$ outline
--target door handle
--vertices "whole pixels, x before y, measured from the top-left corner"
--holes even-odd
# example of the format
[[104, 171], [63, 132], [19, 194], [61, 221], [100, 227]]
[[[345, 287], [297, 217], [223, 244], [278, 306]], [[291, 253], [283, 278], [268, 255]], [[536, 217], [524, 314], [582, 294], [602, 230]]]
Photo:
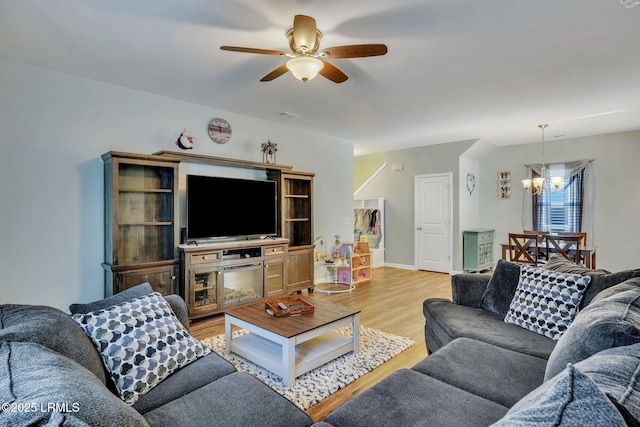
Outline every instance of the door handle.
[[422, 227], [417, 227], [417, 230], [422, 230]]

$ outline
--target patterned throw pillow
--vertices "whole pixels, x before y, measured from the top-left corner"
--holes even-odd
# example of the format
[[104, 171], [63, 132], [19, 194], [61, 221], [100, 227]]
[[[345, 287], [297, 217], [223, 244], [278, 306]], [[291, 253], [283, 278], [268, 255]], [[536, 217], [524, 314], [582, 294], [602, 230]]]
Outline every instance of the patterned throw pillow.
[[71, 317], [81, 326], [97, 348], [122, 400], [130, 404], [135, 403], [142, 394], [146, 393], [175, 371], [209, 353], [210, 349], [204, 346], [190, 335], [179, 321], [162, 295], [158, 293], [152, 293], [107, 308], [83, 314], [76, 314]]
[[532, 266], [522, 265], [519, 282], [504, 321], [525, 328], [554, 340], [558, 340], [571, 324], [577, 313], [580, 301], [591, 280], [589, 276], [560, 273]]

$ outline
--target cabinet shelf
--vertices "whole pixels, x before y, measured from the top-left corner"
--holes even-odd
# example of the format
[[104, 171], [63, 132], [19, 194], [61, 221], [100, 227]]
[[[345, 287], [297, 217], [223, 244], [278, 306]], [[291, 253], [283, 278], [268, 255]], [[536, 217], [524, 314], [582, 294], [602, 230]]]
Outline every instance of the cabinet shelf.
[[309, 199], [309, 195], [301, 194], [286, 194], [285, 193], [284, 198], [306, 199]]
[[174, 190], [165, 188], [158, 189], [136, 188], [121, 188], [118, 193], [165, 193], [172, 194]]
[[172, 226], [174, 222], [128, 222], [124, 223], [119, 223], [118, 225], [122, 227], [126, 227], [145, 226]]
[[309, 221], [309, 218], [288, 218], [284, 220], [287, 222], [305, 222]]

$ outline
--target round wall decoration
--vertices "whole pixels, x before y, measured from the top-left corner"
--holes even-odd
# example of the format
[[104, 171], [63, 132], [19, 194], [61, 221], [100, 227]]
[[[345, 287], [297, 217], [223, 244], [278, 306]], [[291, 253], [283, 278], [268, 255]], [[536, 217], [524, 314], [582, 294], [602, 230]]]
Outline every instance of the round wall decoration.
[[471, 173], [468, 173], [467, 176], [466, 182], [467, 186], [467, 190], [469, 191], [470, 196], [471, 196], [474, 189], [475, 189], [476, 181], [475, 175]]
[[209, 123], [208, 128], [208, 132], [210, 137], [214, 142], [219, 144], [223, 144], [227, 143], [230, 139], [232, 134], [232, 130], [230, 124], [225, 120], [221, 118], [213, 118]]

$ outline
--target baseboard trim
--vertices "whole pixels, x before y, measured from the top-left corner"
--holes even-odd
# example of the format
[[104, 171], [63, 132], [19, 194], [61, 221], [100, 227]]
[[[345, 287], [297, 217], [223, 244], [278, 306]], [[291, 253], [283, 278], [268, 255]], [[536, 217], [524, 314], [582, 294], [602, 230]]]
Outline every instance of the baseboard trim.
[[417, 267], [413, 265], [398, 264], [392, 263], [387, 263], [385, 262], [384, 266], [386, 267], [401, 268], [399, 269], [417, 270]]

